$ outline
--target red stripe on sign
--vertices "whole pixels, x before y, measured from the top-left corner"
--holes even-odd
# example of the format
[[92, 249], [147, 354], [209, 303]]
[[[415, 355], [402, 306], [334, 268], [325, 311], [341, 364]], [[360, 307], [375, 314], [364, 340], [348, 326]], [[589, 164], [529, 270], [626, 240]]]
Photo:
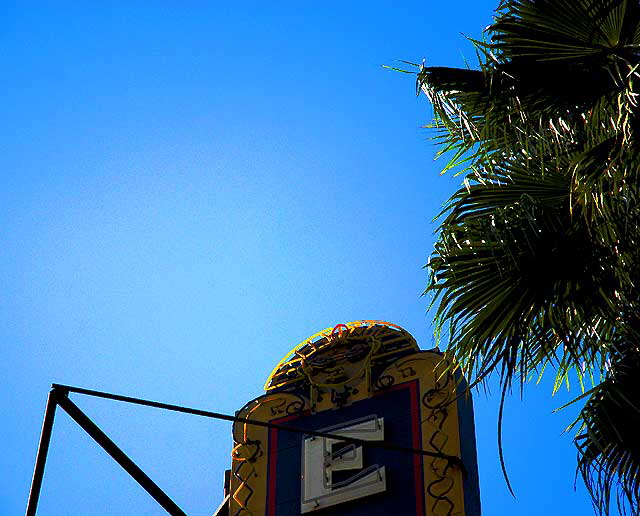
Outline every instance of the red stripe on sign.
[[[420, 424], [419, 395], [417, 386], [418, 380], [410, 382], [411, 404], [411, 416], [413, 443], [412, 445], [414, 449], [422, 449], [422, 440]], [[424, 493], [423, 470], [422, 465], [423, 457], [414, 453], [414, 476], [415, 488], [416, 510], [416, 516], [424, 516]]]
[[[272, 427], [269, 431], [269, 460], [267, 476], [267, 507], [266, 516], [276, 516], [276, 492], [277, 470], [277, 456], [278, 434], [278, 429]], [[311, 413], [308, 409], [301, 414], [296, 414], [274, 419], [270, 422], [279, 424], [299, 418], [302, 415], [307, 415]]]

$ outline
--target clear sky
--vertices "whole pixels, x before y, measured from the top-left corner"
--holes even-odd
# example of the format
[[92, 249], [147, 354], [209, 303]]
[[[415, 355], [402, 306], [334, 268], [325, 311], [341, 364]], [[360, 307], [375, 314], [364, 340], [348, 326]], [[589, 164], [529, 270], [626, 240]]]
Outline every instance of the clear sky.
[[[474, 60], [474, 50], [461, 34], [477, 37], [489, 22], [498, 0], [463, 0], [407, 2], [305, 1], [182, 2], [129, 0], [108, 2], [0, 2], [0, 175], [0, 379], [0, 516], [24, 513], [47, 393], [52, 381], [231, 413], [261, 393], [264, 380], [278, 360], [300, 340], [327, 326], [358, 319], [387, 319], [412, 332], [423, 348], [433, 347], [432, 328], [422, 291], [428, 278], [422, 267], [431, 253], [436, 225], [431, 221], [460, 180], [440, 174], [427, 129], [431, 114], [425, 97], [416, 98], [413, 78], [380, 67], [404, 59], [458, 67]], [[590, 504], [580, 480], [574, 493], [575, 452], [569, 436], [560, 434], [576, 412], [550, 413], [569, 398], [566, 393], [550, 399], [548, 381], [508, 400], [505, 424], [505, 453], [517, 499], [510, 497], [500, 473], [496, 442], [497, 389], [475, 397], [483, 514], [590, 515]], [[190, 516], [209, 516], [221, 500], [223, 471], [230, 466], [230, 426], [225, 423], [77, 396], [73, 398]], [[161, 515], [165, 512], [62, 412], [58, 414], [38, 515]]]

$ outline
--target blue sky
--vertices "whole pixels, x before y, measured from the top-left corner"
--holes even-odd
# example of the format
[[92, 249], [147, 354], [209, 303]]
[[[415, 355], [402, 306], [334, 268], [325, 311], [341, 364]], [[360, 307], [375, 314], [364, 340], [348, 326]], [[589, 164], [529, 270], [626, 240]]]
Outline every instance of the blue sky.
[[[431, 117], [426, 98], [416, 98], [413, 77], [382, 69], [400, 58], [456, 67], [474, 59], [473, 49], [461, 34], [477, 37], [490, 20], [497, 1], [415, 2], [37, 2], [0, 3], [1, 124], [0, 129], [0, 336], [2, 344], [0, 407], [0, 515], [20, 514], [25, 508], [47, 392], [52, 381], [231, 413], [261, 393], [264, 380], [278, 360], [300, 340], [327, 326], [358, 319], [386, 319], [407, 328], [425, 349], [434, 346], [427, 299], [420, 297], [428, 276], [422, 267], [431, 253], [436, 225], [432, 220], [460, 180], [441, 175], [425, 125]], [[569, 436], [560, 434], [576, 412], [550, 413], [569, 398], [564, 392], [551, 399], [548, 381], [508, 400], [504, 450], [517, 498], [510, 497], [500, 473], [496, 443], [497, 389], [475, 398], [482, 503], [485, 514], [590, 514], [590, 504], [580, 480], [574, 493], [575, 452]], [[210, 515], [221, 500], [223, 471], [230, 466], [231, 437], [228, 424], [77, 396], [73, 399], [191, 516]], [[116, 515], [123, 514], [162, 515], [163, 510], [62, 413], [58, 414], [38, 515]]]

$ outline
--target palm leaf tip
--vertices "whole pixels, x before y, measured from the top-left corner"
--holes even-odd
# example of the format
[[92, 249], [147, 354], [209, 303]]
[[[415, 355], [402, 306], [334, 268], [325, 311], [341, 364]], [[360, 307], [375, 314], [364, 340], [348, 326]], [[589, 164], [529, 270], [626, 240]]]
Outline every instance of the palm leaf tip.
[[619, 353], [612, 365], [608, 377], [593, 393], [581, 413], [582, 428], [575, 440], [578, 451], [578, 469], [592, 497], [594, 507], [599, 514], [606, 515], [610, 513], [612, 502], [615, 501], [620, 513], [635, 515], [640, 514], [640, 407], [640, 354], [637, 349], [627, 349], [624, 354]]

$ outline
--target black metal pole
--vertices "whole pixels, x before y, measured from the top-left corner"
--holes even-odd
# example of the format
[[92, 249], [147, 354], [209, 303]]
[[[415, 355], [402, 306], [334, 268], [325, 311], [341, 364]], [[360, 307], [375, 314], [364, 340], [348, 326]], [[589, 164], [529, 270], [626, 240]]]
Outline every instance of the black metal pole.
[[187, 516], [168, 496], [160, 487], [156, 484], [122, 451], [89, 417], [66, 396], [62, 396], [58, 401], [59, 406], [82, 428], [131, 476], [172, 516]]
[[370, 441], [352, 437], [276, 423], [238, 417], [210, 411], [186, 407], [104, 392], [58, 384], [53, 384], [54, 387], [73, 393], [81, 394], [162, 409], [234, 422], [244, 423], [250, 425], [274, 429], [313, 436], [329, 438], [364, 446], [379, 448], [437, 458], [441, 458], [456, 466], [466, 475], [466, 471], [462, 461], [459, 457], [415, 448], [396, 445], [383, 441]]
[[39, 499], [46, 462], [50, 443], [59, 391], [55, 387], [49, 393], [42, 427], [31, 486], [26, 511], [26, 516], [35, 516]]

